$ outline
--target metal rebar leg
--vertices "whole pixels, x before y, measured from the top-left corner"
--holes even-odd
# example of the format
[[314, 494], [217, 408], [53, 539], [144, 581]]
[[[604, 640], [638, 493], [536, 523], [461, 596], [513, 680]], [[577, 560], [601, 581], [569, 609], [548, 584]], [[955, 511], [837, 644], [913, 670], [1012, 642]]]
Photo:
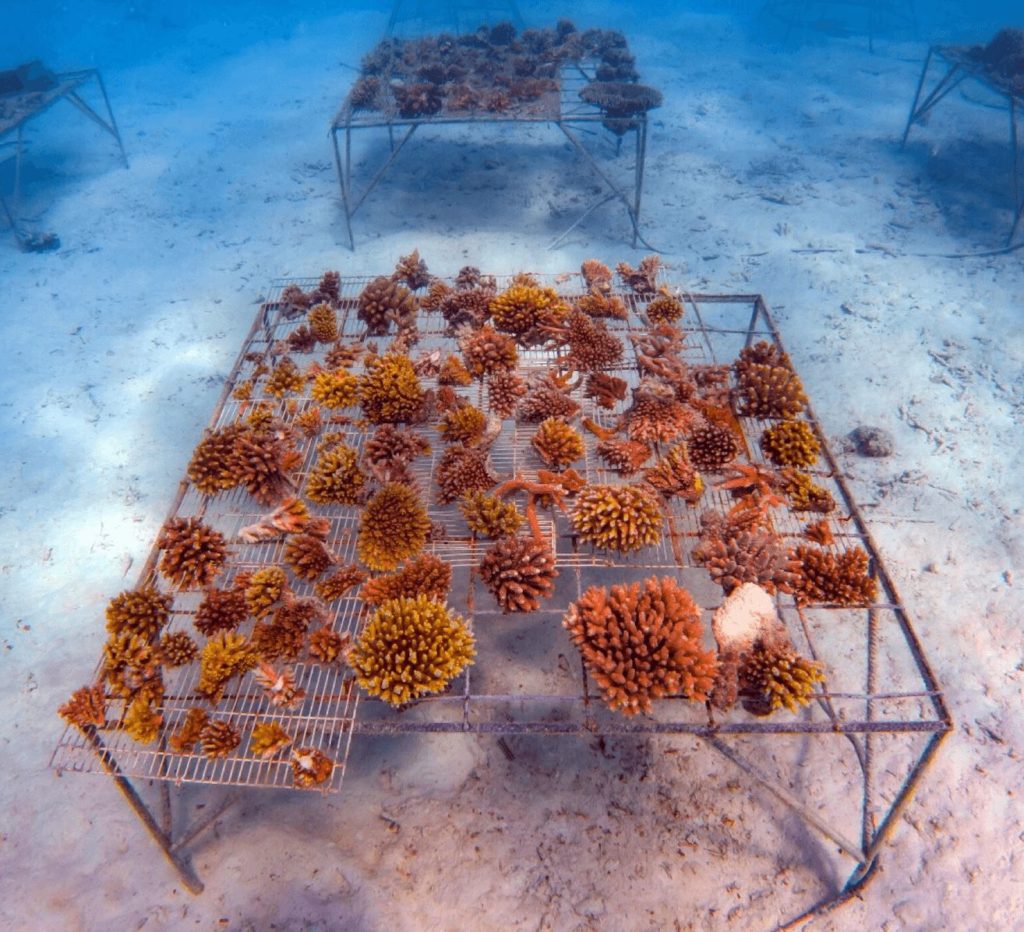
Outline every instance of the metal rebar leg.
[[352, 226], [347, 174], [350, 169], [350, 131], [346, 126], [346, 152], [345, 167], [343, 168], [337, 135], [339, 127], [333, 126], [331, 132], [335, 162], [345, 217], [350, 249], [354, 252], [354, 238]]
[[969, 76], [963, 71], [958, 63], [953, 63], [945, 74], [921, 102], [921, 96], [934, 53], [934, 48], [930, 48], [925, 61], [919, 80], [914, 100], [901, 141], [901, 146], [905, 145], [912, 125], [923, 117], [964, 80]]

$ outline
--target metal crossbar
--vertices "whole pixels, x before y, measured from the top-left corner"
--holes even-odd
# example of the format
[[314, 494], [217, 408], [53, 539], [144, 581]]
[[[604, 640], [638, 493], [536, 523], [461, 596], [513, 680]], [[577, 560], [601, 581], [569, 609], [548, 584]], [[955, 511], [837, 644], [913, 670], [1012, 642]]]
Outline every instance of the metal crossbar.
[[[466, 616], [476, 638], [477, 660], [444, 694], [422, 699], [398, 711], [375, 699], [360, 698], [345, 668], [304, 661], [295, 668], [307, 699], [290, 713], [271, 710], [250, 674], [235, 684], [212, 714], [231, 718], [247, 735], [254, 720], [273, 718], [302, 745], [321, 748], [337, 762], [324, 792], [340, 791], [354, 736], [421, 733], [576, 735], [692, 735], [724, 757], [854, 861], [848, 884], [814, 909], [827, 911], [866, 883], [881, 847], [952, 722], [914, 627], [811, 408], [805, 414], [824, 451], [813, 480], [831, 491], [838, 508], [828, 518], [840, 548], [857, 545], [866, 549], [880, 592], [871, 607], [798, 606], [790, 596], [777, 595], [779, 614], [799, 652], [826, 665], [828, 684], [802, 714], [763, 719], [736, 708], [723, 715], [678, 697], [660, 699], [650, 716], [626, 717], [608, 710], [560, 623], [568, 605], [592, 585], [630, 582], [654, 575], [673, 575], [708, 614], [721, 602], [721, 591], [692, 557], [702, 509], [727, 510], [731, 502], [709, 473], [701, 502], [669, 504], [663, 541], [627, 558], [600, 552], [580, 543], [559, 511], [542, 512], [541, 531], [555, 553], [560, 574], [554, 595], [531, 615], [504, 616], [477, 578], [476, 568], [487, 545], [468, 532], [454, 505], [438, 505], [433, 472], [442, 447], [431, 426], [419, 427], [434, 449], [412, 468], [435, 526], [428, 549], [453, 566], [452, 606]], [[184, 844], [215, 820], [173, 836], [170, 791], [186, 784], [294, 789], [285, 760], [260, 761], [241, 747], [225, 760], [211, 761], [197, 753], [172, 753], [165, 742], [142, 747], [123, 734], [115, 711], [105, 729], [65, 729], [50, 763], [59, 771], [111, 775], [190, 890], [201, 886], [188, 864]], [[685, 361], [695, 367], [730, 363], [744, 346], [763, 339], [783, 348], [774, 322], [761, 296], [687, 294]], [[234, 389], [281, 356], [286, 338], [298, 324], [279, 304], [280, 282], [260, 308], [211, 419], [210, 428], [236, 423], [253, 401], [269, 400], [291, 419], [313, 402], [304, 394], [286, 408], [257, 392], [251, 402], [236, 398]], [[171, 515], [200, 515], [232, 540], [240, 527], [255, 520], [263, 510], [240, 492], [205, 498], [182, 481]], [[532, 429], [509, 421], [490, 450], [494, 468], [502, 477], [533, 472], [542, 465], [529, 444]], [[789, 744], [794, 737], [813, 742], [835, 784], [832, 802], [804, 800], [792, 787], [801, 764]], [[628, 349], [615, 373], [635, 386], [640, 378], [628, 336], [648, 330], [644, 300], [627, 291], [628, 320], [609, 323]], [[164, 729], [173, 730], [196, 700], [194, 666], [168, 676]], [[328, 543], [343, 563], [354, 560], [356, 508], [317, 508], [332, 524]], [[245, 570], [281, 563], [282, 543], [234, 545], [226, 581]], [[344, 339], [360, 339], [366, 334], [356, 315], [357, 296], [370, 279], [345, 279], [342, 284], [339, 324]], [[440, 315], [420, 313], [417, 351], [450, 353], [456, 348]], [[356, 594], [333, 606], [330, 624], [338, 631], [357, 637], [366, 615]], [[596, 454], [596, 439], [587, 431], [585, 453], [577, 467], [589, 483], [622, 483]], [[159, 781], [163, 822], [149, 814], [132, 779]], [[762, 462], [758, 440], [766, 423], [741, 417], [748, 462]], [[527, 374], [555, 368], [554, 350], [522, 352], [520, 366]], [[801, 539], [806, 519], [786, 512], [773, 520], [778, 534], [793, 542]], [[188, 630], [196, 597], [178, 593], [171, 629]], [[345, 442], [361, 450], [370, 428], [352, 422], [324, 427], [345, 432]], [[545, 278], [569, 300], [583, 293], [578, 275]], [[608, 426], [619, 416], [583, 399], [582, 416]], [[296, 484], [301, 489], [315, 458], [315, 438], [305, 445]], [[155, 548], [138, 582], [159, 584]], [[474, 384], [471, 400], [486, 408], [486, 388]], [[295, 582], [301, 596], [309, 584]]]

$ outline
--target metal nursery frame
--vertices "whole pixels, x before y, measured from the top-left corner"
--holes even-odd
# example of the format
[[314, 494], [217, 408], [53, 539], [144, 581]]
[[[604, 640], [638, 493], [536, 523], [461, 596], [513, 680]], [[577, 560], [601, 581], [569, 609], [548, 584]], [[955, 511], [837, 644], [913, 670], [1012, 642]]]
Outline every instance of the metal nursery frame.
[[[623, 717], [607, 710], [577, 656], [559, 622], [566, 607], [586, 586], [674, 573], [709, 612], [722, 594], [691, 558], [702, 508], [728, 509], [730, 501], [710, 474], [702, 501], [695, 507], [679, 502], [667, 506], [667, 532], [662, 542], [627, 560], [580, 545], [559, 513], [542, 513], [542, 529], [556, 555], [561, 576], [554, 597], [529, 616], [503, 616], [473, 572], [487, 543], [469, 536], [455, 506], [437, 506], [432, 473], [442, 445], [427, 427], [435, 451], [413, 467], [438, 532], [427, 547], [454, 566], [453, 607], [466, 615], [476, 634], [478, 659], [446, 692], [396, 712], [377, 700], [360, 698], [344, 668], [302, 661], [294, 670], [308, 694], [301, 708], [287, 713], [272, 710], [248, 674], [211, 714], [230, 717], [246, 731], [256, 717], [277, 720], [300, 744], [324, 748], [338, 762], [325, 792], [339, 791], [354, 735], [422, 733], [573, 735], [690, 735], [725, 757], [853, 861], [848, 882], [800, 918], [828, 911], [852, 897], [872, 876], [880, 851], [953, 723], [914, 628], [811, 408], [805, 415], [821, 443], [823, 465], [814, 474], [839, 503], [829, 520], [841, 545], [866, 548], [880, 596], [871, 607], [797, 606], [789, 596], [777, 596], [778, 609], [799, 652], [826, 663], [828, 686], [802, 714], [760, 719], [735, 708], [723, 717], [678, 697], [659, 700], [652, 716]], [[171, 793], [186, 785], [293, 788], [286, 760], [256, 761], [239, 749], [226, 760], [210, 761], [198, 753], [172, 754], [164, 740], [144, 748], [122, 734], [114, 712], [106, 729], [65, 729], [50, 763], [57, 771], [100, 773], [111, 776], [188, 889], [203, 890], [185, 852], [186, 846], [221, 816], [231, 797], [197, 825], [176, 831]], [[686, 295], [687, 362], [695, 366], [731, 362], [742, 347], [763, 339], [783, 349], [777, 328], [761, 295]], [[279, 357], [283, 339], [298, 323], [274, 299], [260, 307], [209, 426], [233, 424], [245, 411], [232, 392], [261, 364]], [[201, 515], [233, 540], [238, 529], [264, 511], [244, 494], [201, 497], [183, 479], [170, 515]], [[814, 752], [828, 755], [826, 802], [810, 803], [793, 789], [789, 778], [801, 771], [801, 755], [778, 764], [793, 738], [812, 743]], [[496, 471], [505, 476], [536, 470], [540, 464], [528, 441], [533, 429], [506, 426], [490, 452]], [[194, 701], [195, 670], [190, 668], [166, 680], [165, 732], [174, 731]], [[332, 523], [329, 544], [343, 564], [354, 560], [356, 508], [318, 508]], [[223, 586], [239, 571], [282, 562], [280, 541], [250, 545], [236, 544]], [[641, 299], [624, 292], [630, 320], [610, 322], [628, 348], [618, 374], [635, 385], [638, 377], [627, 336], [647, 329]], [[364, 331], [356, 316], [356, 297], [369, 279], [344, 279], [339, 320], [345, 338], [358, 338]], [[363, 618], [358, 597], [350, 594], [334, 605], [331, 623], [337, 631], [356, 635]], [[418, 350], [452, 350], [440, 315], [421, 314]], [[622, 482], [595, 455], [595, 438], [588, 432], [581, 471], [590, 482]], [[808, 515], [783, 514], [775, 522], [778, 534], [799, 541]], [[524, 371], [545, 372], [554, 365], [554, 353], [534, 349], [520, 358]], [[195, 600], [178, 593], [171, 628], [188, 629]], [[764, 423], [742, 419], [750, 461], [760, 461], [757, 441]], [[529, 625], [531, 649], [521, 657], [502, 635]], [[578, 275], [546, 279], [567, 297], [582, 293]], [[618, 416], [585, 401], [582, 414], [608, 426]], [[139, 584], [158, 583], [155, 547], [139, 576]], [[361, 449], [367, 428], [342, 424], [347, 442]], [[315, 440], [308, 443], [298, 482], [301, 489], [315, 455]], [[146, 803], [138, 785], [147, 781], [158, 784], [157, 805]], [[486, 405], [485, 388], [475, 387], [477, 404]], [[311, 591], [308, 583], [296, 582], [298, 595]], [[290, 416], [312, 403], [306, 396]]]
[[[595, 79], [587, 72], [588, 64], [566, 66], [560, 71], [558, 92], [545, 95], [537, 101], [519, 103], [506, 113], [491, 113], [486, 111], [446, 112], [426, 117], [406, 118], [394, 113], [353, 111], [346, 100], [338, 111], [330, 129], [350, 248], [355, 249], [352, 219], [395, 162], [406, 144], [421, 127], [450, 125], [461, 126], [553, 123], [562, 132], [593, 174], [610, 192], [589, 206], [573, 224], [548, 245], [553, 249], [596, 209], [616, 199], [620, 201], [627, 212], [632, 228], [632, 245], [635, 249], [638, 243], [653, 250], [641, 234], [639, 228], [647, 145], [648, 123], [647, 112], [631, 117], [629, 131], [635, 135], [635, 159], [631, 194], [612, 178], [580, 140], [579, 133], [603, 121], [605, 117], [597, 107], [583, 102], [578, 95], [582, 86]], [[352, 138], [356, 130], [377, 130], [387, 128], [390, 152], [377, 167], [362, 193], [353, 190]], [[622, 136], [616, 142], [616, 153], [621, 152]], [[395, 130], [402, 131], [396, 143]], [[339, 142], [339, 133], [343, 136], [343, 144]]]
[[[11, 133], [16, 133], [15, 148], [15, 175], [13, 189], [9, 204], [0, 191], [0, 202], [16, 234], [22, 234], [18, 225], [21, 191], [21, 180], [25, 148], [24, 139], [24, 129], [29, 121], [45, 112], [60, 100], [66, 100], [115, 139], [126, 169], [128, 161], [122, 140], [100, 72], [94, 68], [53, 74], [57, 82], [54, 87], [44, 91], [28, 91], [15, 95], [9, 95], [6, 100], [22, 100], [22, 104], [11, 118], [5, 119], [0, 115], [0, 140]], [[78, 93], [93, 78], [101, 94], [106, 114], [105, 118]]]
[[504, 18], [521, 27], [524, 21], [516, 0], [424, 0], [394, 0], [386, 29], [386, 35], [394, 35], [400, 24], [414, 22], [426, 22], [435, 23], [442, 19], [440, 13], [444, 12], [451, 29], [458, 34], [477, 27], [483, 22]]
[[901, 25], [916, 32], [917, 22], [914, 0], [768, 0], [761, 8], [762, 15], [774, 17], [786, 26], [786, 39], [794, 28], [813, 28], [815, 23], [827, 18], [829, 14], [850, 10], [853, 16], [858, 9], [864, 13], [863, 25], [868, 38], [869, 50], [874, 51], [874, 38], [888, 25]]
[[[905, 146], [911, 129], [915, 122], [921, 122], [933, 108], [968, 78], [975, 80], [1006, 100], [1009, 113], [1010, 146], [1012, 155], [1011, 181], [1013, 218], [1006, 245], [1012, 245], [1024, 213], [1024, 171], [1018, 113], [1024, 106], [1024, 97], [993, 80], [990, 73], [981, 62], [971, 59], [963, 47], [931, 46], [926, 56], [901, 142]], [[925, 86], [934, 61], [946, 70], [927, 93]]]

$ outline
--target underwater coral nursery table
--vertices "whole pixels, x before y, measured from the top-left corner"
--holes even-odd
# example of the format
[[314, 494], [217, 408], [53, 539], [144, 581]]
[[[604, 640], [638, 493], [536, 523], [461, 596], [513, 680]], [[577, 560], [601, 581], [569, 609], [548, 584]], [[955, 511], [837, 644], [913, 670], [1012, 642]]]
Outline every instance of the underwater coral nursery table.
[[[657, 261], [620, 267], [618, 283], [597, 273], [493, 278], [468, 268], [451, 281], [432, 277], [414, 253], [389, 276], [280, 282], [259, 310], [136, 589], [114, 598], [106, 614], [109, 637], [96, 682], [61, 709], [69, 722], [51, 761], [59, 771], [112, 774], [191, 888], [201, 888], [171, 837], [169, 810], [161, 829], [130, 781], [339, 791], [355, 735], [418, 732], [572, 734], [690, 734], [725, 756], [840, 847], [855, 863], [849, 889], [864, 881], [891, 826], [951, 722], [916, 634], [843, 479], [760, 295], [691, 295], [656, 278]], [[836, 807], [812, 811], [787, 789], [787, 758], [775, 774], [730, 741], [745, 736], [777, 742], [789, 734], [813, 737], [832, 764]], [[729, 627], [738, 603], [758, 597], [766, 628], [744, 644]], [[395, 667], [399, 641], [413, 630], [429, 665]], [[657, 646], [644, 632], [658, 618]]]

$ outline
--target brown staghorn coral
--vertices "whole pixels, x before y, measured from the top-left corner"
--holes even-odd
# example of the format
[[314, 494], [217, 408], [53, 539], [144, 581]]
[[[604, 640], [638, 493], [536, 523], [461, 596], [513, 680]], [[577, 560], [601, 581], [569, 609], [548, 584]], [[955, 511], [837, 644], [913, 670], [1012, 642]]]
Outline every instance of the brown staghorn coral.
[[625, 400], [628, 389], [628, 384], [625, 380], [607, 373], [592, 372], [587, 377], [584, 389], [584, 395], [592, 399], [601, 407], [607, 409], [614, 409], [619, 402]]
[[358, 684], [370, 694], [396, 707], [426, 695], [441, 691], [473, 661], [475, 654], [473, 637], [462, 618], [451, 614], [446, 607], [423, 596], [415, 598], [399, 598], [384, 602], [372, 616], [349, 653], [348, 660], [356, 675]]
[[197, 607], [193, 620], [194, 625], [199, 632], [208, 637], [220, 632], [234, 630], [248, 617], [249, 609], [245, 590], [238, 588], [226, 590], [211, 588], [206, 591], [203, 601]]
[[254, 682], [264, 691], [264, 696], [271, 706], [289, 709], [301, 704], [306, 695], [306, 691], [298, 686], [293, 669], [287, 666], [278, 670], [264, 661], [258, 664], [253, 676]]
[[505, 613], [514, 612], [531, 612], [538, 609], [541, 599], [550, 598], [554, 590], [554, 580], [558, 575], [554, 554], [546, 543], [533, 537], [504, 537], [486, 551], [479, 567], [480, 577]]
[[677, 496], [692, 504], [699, 500], [704, 490], [704, 484], [691, 461], [685, 444], [678, 444], [672, 448], [651, 467], [644, 471], [644, 481], [665, 497]]
[[477, 444], [483, 437], [487, 427], [487, 418], [483, 411], [469, 404], [465, 404], [444, 414], [438, 423], [437, 428], [443, 440], [450, 443], [456, 442], [466, 444], [471, 446]]
[[242, 675], [255, 667], [258, 661], [257, 653], [249, 639], [237, 632], [221, 633], [209, 640], [203, 648], [200, 660], [200, 677], [195, 691], [213, 703], [220, 702], [229, 679]]
[[228, 552], [224, 536], [197, 517], [184, 518], [172, 518], [164, 524], [157, 539], [157, 547], [163, 551], [159, 566], [161, 573], [172, 583], [182, 589], [204, 588], [210, 585], [221, 570], [226, 560]]
[[649, 320], [654, 323], [665, 323], [674, 324], [684, 315], [685, 309], [682, 301], [678, 296], [674, 295], [663, 286], [656, 296], [649, 301], [646, 308], [646, 314]]
[[414, 249], [412, 253], [400, 257], [392, 276], [393, 280], [404, 282], [409, 289], [415, 291], [430, 284], [431, 279], [426, 262], [421, 258], [418, 249]]
[[730, 429], [711, 423], [707, 423], [694, 428], [689, 436], [687, 445], [691, 462], [700, 470], [712, 472], [721, 470], [739, 454], [739, 446], [735, 437]]
[[396, 427], [390, 424], [384, 424], [378, 428], [364, 444], [363, 453], [364, 463], [375, 478], [382, 482], [405, 481], [409, 476], [408, 466], [419, 456], [429, 454], [431, 450], [430, 444], [413, 430]]
[[312, 747], [300, 747], [292, 750], [291, 764], [294, 782], [297, 787], [309, 788], [321, 785], [330, 779], [335, 767], [334, 761], [320, 750]]
[[232, 453], [231, 467], [238, 481], [263, 506], [274, 505], [295, 492], [289, 473], [301, 462], [301, 454], [295, 449], [287, 432], [282, 429], [266, 428], [250, 428], [237, 436]]
[[370, 569], [388, 571], [394, 569], [403, 560], [419, 553], [425, 545], [430, 525], [426, 510], [416, 492], [408, 486], [398, 483], [387, 483], [368, 502], [360, 517], [356, 547], [359, 558]]
[[565, 392], [552, 373], [548, 373], [535, 380], [526, 397], [520, 404], [517, 410], [517, 418], [527, 423], [538, 423], [550, 417], [560, 417], [567, 420], [576, 416], [580, 410], [580, 405]]
[[756, 714], [768, 714], [783, 708], [795, 713], [799, 707], [808, 705], [814, 694], [814, 686], [825, 681], [822, 665], [800, 656], [789, 645], [772, 643], [757, 642], [752, 649], [742, 657], [738, 673], [741, 695], [744, 701], [744, 707]]
[[287, 394], [301, 392], [305, 385], [306, 379], [295, 362], [289, 357], [285, 355], [273, 368], [264, 386], [265, 393], [277, 398], [281, 398]]
[[367, 326], [368, 336], [382, 336], [387, 334], [393, 322], [400, 332], [415, 326], [415, 322], [418, 306], [415, 296], [404, 286], [384, 276], [380, 276], [369, 283], [359, 295], [357, 317]]
[[317, 596], [325, 602], [331, 602], [341, 598], [353, 588], [362, 584], [367, 578], [367, 574], [354, 563], [338, 570], [330, 576], [316, 584], [315, 589]]
[[130, 698], [141, 692], [149, 694], [162, 692], [162, 683], [159, 652], [156, 646], [140, 636], [131, 634], [112, 635], [104, 645], [102, 666], [103, 676], [112, 694], [125, 698]]
[[131, 701], [123, 720], [122, 727], [127, 734], [140, 744], [149, 744], [156, 740], [159, 736], [163, 718], [153, 707], [149, 697], [141, 694]]
[[253, 650], [261, 661], [297, 660], [305, 647], [305, 629], [278, 623], [276, 619], [268, 622], [259, 622], [253, 627], [252, 636]]
[[477, 491], [488, 491], [496, 485], [497, 479], [488, 466], [486, 453], [480, 449], [452, 446], [445, 450], [435, 471], [435, 478], [439, 488], [439, 501], [443, 504], [454, 502], [464, 495]]
[[564, 327], [555, 332], [567, 342], [569, 351], [565, 359], [566, 365], [579, 371], [592, 372], [604, 370], [616, 366], [623, 360], [623, 345], [620, 339], [608, 331], [604, 323], [593, 319], [577, 309], [570, 314]]
[[135, 590], [123, 591], [110, 601], [106, 610], [106, 631], [111, 634], [136, 634], [148, 640], [159, 634], [169, 620], [172, 600], [169, 595], [163, 594], [151, 586], [145, 586]]
[[389, 353], [368, 360], [365, 373], [360, 380], [360, 398], [364, 415], [370, 423], [375, 424], [417, 421], [422, 416], [425, 400], [425, 392], [415, 372], [414, 365], [407, 355], [398, 353]]
[[570, 516], [573, 528], [581, 540], [603, 549], [628, 553], [659, 543], [664, 516], [658, 501], [650, 491], [640, 486], [591, 485], [579, 492]]
[[793, 369], [790, 357], [777, 346], [764, 339], [742, 349], [732, 367], [737, 379], [742, 381], [745, 377], [751, 366], [763, 365]]
[[560, 469], [568, 466], [584, 455], [584, 442], [582, 436], [563, 419], [556, 417], [544, 419], [531, 439], [531, 444], [544, 463], [554, 469]]
[[487, 495], [479, 490], [462, 498], [459, 507], [469, 528], [473, 533], [490, 538], [496, 538], [514, 535], [524, 520], [513, 502], [506, 502], [496, 496]]
[[203, 753], [208, 759], [225, 759], [241, 744], [241, 735], [239, 729], [227, 719], [209, 719], [200, 733], [200, 740]]
[[788, 367], [753, 363], [745, 367], [738, 379], [739, 383], [737, 403], [738, 414], [756, 418], [794, 418], [806, 408], [807, 398], [798, 376]]
[[422, 554], [408, 562], [398, 572], [372, 579], [365, 583], [360, 594], [365, 603], [376, 606], [390, 599], [402, 597], [413, 598], [421, 594], [434, 601], [442, 603], [446, 600], [451, 587], [452, 569], [448, 563], [431, 554]]
[[89, 686], [84, 686], [73, 693], [69, 699], [58, 708], [58, 713], [67, 723], [80, 728], [93, 727], [104, 727], [106, 720], [106, 705], [105, 692], [102, 683]]
[[460, 358], [454, 355], [449, 355], [442, 365], [437, 377], [439, 385], [466, 386], [471, 385], [473, 377]]
[[490, 304], [496, 293], [495, 288], [488, 286], [478, 287], [474, 286], [466, 289], [450, 290], [440, 299], [439, 309], [447, 324], [447, 333], [453, 334], [464, 328], [476, 330], [482, 327], [489, 316]]
[[631, 476], [638, 472], [651, 456], [651, 450], [647, 443], [631, 440], [609, 439], [598, 444], [596, 451], [601, 460], [612, 469], [624, 476]]
[[795, 598], [799, 604], [822, 603], [851, 606], [856, 605], [870, 605], [878, 596], [878, 581], [869, 575], [869, 557], [864, 549], [857, 547], [836, 553], [808, 545], [798, 545], [792, 554], [798, 565], [798, 577], [795, 589]]
[[638, 267], [634, 268], [626, 262], [620, 262], [616, 267], [616, 271], [623, 282], [637, 294], [641, 296], [647, 296], [657, 292], [657, 275], [661, 265], [660, 256], [653, 254], [642, 258]]
[[763, 453], [768, 460], [777, 466], [806, 467], [814, 465], [820, 452], [820, 445], [809, 424], [802, 420], [786, 419], [766, 429], [761, 436], [760, 445]]
[[581, 266], [581, 273], [589, 291], [608, 295], [612, 289], [613, 273], [608, 266], [596, 259], [586, 259]]
[[513, 416], [521, 399], [526, 396], [528, 390], [526, 382], [516, 373], [505, 370], [498, 370], [489, 376], [487, 382], [488, 410], [503, 420]]
[[476, 330], [465, 333], [459, 341], [466, 367], [472, 376], [481, 380], [486, 376], [501, 372], [513, 371], [518, 362], [518, 351], [514, 340], [510, 337], [500, 333], [490, 326], [484, 326]]
[[626, 432], [630, 439], [647, 442], [671, 441], [689, 432], [701, 423], [701, 416], [687, 405], [679, 401], [670, 387], [657, 382], [647, 381], [634, 388], [631, 406], [621, 416], [620, 425]]
[[288, 538], [283, 557], [284, 561], [298, 578], [308, 581], [313, 581], [337, 562], [337, 558], [324, 544], [321, 540], [311, 534], [299, 534]]
[[792, 510], [799, 512], [811, 512], [827, 514], [835, 510], [836, 504], [834, 497], [828, 490], [814, 483], [811, 477], [804, 473], [793, 470], [785, 470], [781, 488]]
[[322, 627], [313, 632], [309, 638], [309, 652], [311, 656], [322, 663], [328, 664], [344, 658], [351, 641], [349, 633], [340, 634], [327, 627]]
[[569, 312], [554, 289], [541, 286], [523, 281], [514, 283], [491, 301], [489, 310], [496, 329], [512, 335], [519, 344], [527, 347], [539, 345], [548, 340], [547, 328], [559, 325]]
[[438, 86], [429, 82], [416, 82], [408, 84], [393, 84], [392, 89], [399, 116], [406, 118], [416, 118], [430, 116], [438, 113], [442, 110], [444, 103], [444, 97]]
[[700, 610], [688, 592], [669, 577], [660, 580], [652, 578], [628, 586], [592, 587], [571, 605], [563, 622], [609, 707], [627, 714], [651, 713], [653, 699], [679, 695], [694, 701], [706, 701], [713, 687], [717, 666], [714, 652], [704, 649]]
[[314, 352], [317, 344], [317, 337], [309, 327], [304, 324], [300, 325], [287, 336], [286, 341], [287, 350], [301, 354]]
[[773, 533], [763, 528], [731, 526], [719, 515], [706, 511], [701, 517], [702, 528], [700, 542], [693, 552], [694, 561], [708, 570], [713, 580], [728, 594], [744, 583], [755, 583], [770, 593], [777, 591], [791, 592], [796, 584], [798, 564], [789, 556], [781, 540]]
[[596, 319], [604, 318], [626, 321], [630, 315], [622, 299], [615, 295], [608, 295], [596, 293], [592, 293], [581, 297], [574, 302], [575, 307], [589, 316]]
[[180, 754], [191, 753], [200, 740], [202, 732], [209, 720], [209, 714], [199, 706], [189, 709], [179, 728], [169, 737], [168, 743], [172, 751]]
[[339, 445], [321, 453], [308, 477], [305, 493], [310, 500], [319, 504], [333, 504], [352, 505], [358, 503], [362, 500], [366, 477], [358, 465], [358, 454], [354, 449], [345, 445]]
[[292, 739], [279, 723], [259, 721], [253, 725], [249, 745], [249, 750], [252, 755], [264, 759], [270, 759], [292, 744]]
[[234, 464], [234, 453], [236, 441], [247, 429], [241, 425], [235, 424], [229, 426], [212, 430], [204, 437], [196, 447], [187, 468], [187, 475], [197, 490], [204, 495], [213, 495], [219, 492], [233, 488], [240, 483]]
[[358, 377], [343, 369], [319, 371], [315, 376], [311, 388], [311, 396], [313, 400], [328, 408], [335, 409], [342, 409], [354, 406], [357, 402], [359, 397], [358, 389], [359, 384]]
[[329, 344], [333, 343], [339, 339], [339, 332], [336, 311], [328, 303], [319, 303], [310, 309], [307, 316], [310, 331], [318, 343]]
[[261, 517], [256, 523], [241, 528], [238, 533], [239, 539], [247, 543], [256, 543], [313, 528], [321, 519], [312, 518], [305, 502], [294, 496], [288, 498], [268, 514]]
[[180, 631], [164, 635], [159, 642], [159, 653], [164, 665], [172, 668], [180, 667], [192, 662], [198, 657], [199, 649], [195, 641], [185, 632]]

